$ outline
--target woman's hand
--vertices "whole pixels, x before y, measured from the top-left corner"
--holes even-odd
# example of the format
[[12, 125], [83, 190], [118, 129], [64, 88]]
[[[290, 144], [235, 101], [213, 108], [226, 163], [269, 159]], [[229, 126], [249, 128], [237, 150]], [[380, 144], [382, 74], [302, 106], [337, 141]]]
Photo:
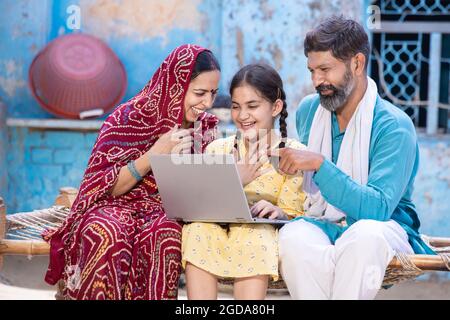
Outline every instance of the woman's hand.
[[288, 218], [287, 216], [280, 208], [265, 200], [261, 200], [256, 203], [256, 204], [252, 206], [250, 210], [252, 214], [253, 217], [273, 219], [283, 220], [287, 220]]
[[192, 135], [193, 129], [178, 129], [176, 126], [166, 133], [160, 136], [159, 138], [150, 149], [148, 153], [153, 155], [158, 154], [168, 154], [175, 153], [179, 154], [186, 153], [190, 153], [193, 144], [193, 140]]
[[[156, 154], [185, 153], [190, 153], [192, 145], [193, 139], [191, 135], [194, 129], [180, 129], [176, 126], [168, 132], [160, 136], [158, 140], [154, 144], [146, 153], [134, 161], [137, 172], [143, 177], [149, 173], [152, 169], [149, 159], [149, 155]], [[126, 165], [119, 171], [119, 176], [115, 184], [109, 192], [114, 196], [120, 196], [130, 191], [135, 186], [138, 181], [133, 177]]]
[[238, 153], [235, 149], [233, 152], [235, 159], [237, 163], [237, 167], [242, 184], [244, 186], [248, 184], [260, 176], [270, 171], [271, 171], [272, 167], [261, 171], [261, 168], [266, 161], [268, 160], [267, 153], [264, 149], [258, 153], [258, 148], [257, 146], [254, 148], [250, 148], [246, 155], [244, 159], [238, 159]]

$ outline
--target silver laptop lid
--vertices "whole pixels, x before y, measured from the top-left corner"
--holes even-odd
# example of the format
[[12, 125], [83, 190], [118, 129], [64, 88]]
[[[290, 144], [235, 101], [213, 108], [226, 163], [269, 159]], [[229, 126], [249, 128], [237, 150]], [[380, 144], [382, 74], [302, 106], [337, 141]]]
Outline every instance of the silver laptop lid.
[[247, 200], [241, 183], [233, 156], [229, 154], [223, 155], [201, 154], [193, 155], [154, 155], [150, 157], [151, 166], [156, 180], [166, 214], [168, 218], [186, 221], [225, 222], [252, 222], [253, 219], [249, 210]]

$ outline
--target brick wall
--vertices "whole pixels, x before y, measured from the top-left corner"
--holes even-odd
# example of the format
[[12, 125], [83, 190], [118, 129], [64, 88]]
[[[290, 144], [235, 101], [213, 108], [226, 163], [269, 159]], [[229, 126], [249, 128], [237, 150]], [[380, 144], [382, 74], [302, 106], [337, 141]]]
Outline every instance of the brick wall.
[[78, 187], [83, 175], [89, 157], [97, 136], [97, 131], [74, 131], [39, 129], [20, 127], [9, 127], [8, 132], [9, 151], [7, 155], [8, 169], [8, 189], [6, 200], [9, 212], [20, 212], [51, 206], [61, 187], [70, 186]]

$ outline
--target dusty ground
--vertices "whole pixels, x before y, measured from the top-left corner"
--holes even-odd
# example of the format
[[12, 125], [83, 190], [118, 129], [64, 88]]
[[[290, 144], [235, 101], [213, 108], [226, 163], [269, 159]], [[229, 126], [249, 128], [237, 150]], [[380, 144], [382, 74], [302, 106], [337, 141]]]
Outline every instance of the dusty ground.
[[[55, 289], [44, 282], [43, 276], [47, 267], [48, 257], [34, 257], [30, 260], [23, 256], [5, 256], [3, 268], [0, 273], [0, 300], [10, 300], [8, 299], [20, 300], [24, 299], [31, 300], [50, 300], [54, 299]], [[381, 300], [400, 299], [404, 300], [415, 299], [425, 300], [430, 299], [443, 299], [450, 300], [450, 281], [442, 281], [432, 280], [430, 281], [411, 281], [402, 283], [395, 286], [388, 290], [381, 290], [377, 298]], [[267, 298], [270, 299], [290, 299], [286, 291], [282, 290], [280, 291], [271, 291]], [[231, 299], [230, 289], [222, 288], [220, 295], [220, 299]], [[182, 288], [179, 293], [179, 299], [186, 299], [186, 293]]]

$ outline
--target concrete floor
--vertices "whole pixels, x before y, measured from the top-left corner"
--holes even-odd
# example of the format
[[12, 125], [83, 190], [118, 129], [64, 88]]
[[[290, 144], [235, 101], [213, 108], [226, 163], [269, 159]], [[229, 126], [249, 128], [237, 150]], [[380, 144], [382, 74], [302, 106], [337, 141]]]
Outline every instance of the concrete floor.
[[[47, 285], [43, 279], [48, 263], [48, 257], [33, 257], [32, 259], [22, 256], [6, 256], [4, 259], [3, 268], [0, 273], [0, 300], [20, 300], [24, 299], [29, 300], [53, 300], [55, 292], [54, 287]], [[438, 281], [439, 277], [434, 277], [436, 280], [422, 281], [410, 281], [398, 284], [387, 290], [381, 290], [377, 297], [378, 300], [389, 300], [393, 299], [410, 300], [417, 300], [440, 299], [450, 300], [450, 281]], [[285, 290], [269, 291], [267, 299], [271, 300], [280, 299], [291, 299]], [[220, 289], [219, 299], [232, 299], [231, 289], [224, 287]], [[179, 299], [186, 299], [186, 293], [184, 289], [180, 289], [179, 294]]]

